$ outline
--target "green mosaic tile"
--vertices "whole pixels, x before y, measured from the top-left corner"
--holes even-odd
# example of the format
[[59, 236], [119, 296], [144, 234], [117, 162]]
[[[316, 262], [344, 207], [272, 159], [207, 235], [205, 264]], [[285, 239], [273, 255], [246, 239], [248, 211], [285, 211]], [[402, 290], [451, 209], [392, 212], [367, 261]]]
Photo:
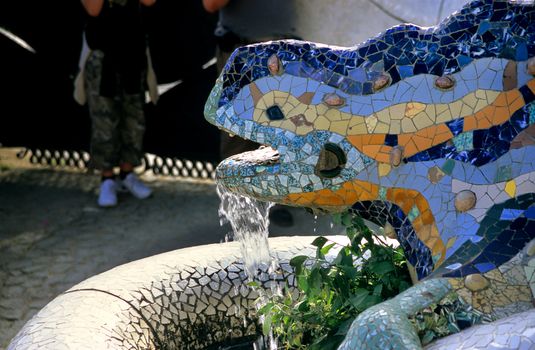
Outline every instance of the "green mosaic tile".
[[451, 175], [453, 170], [455, 166], [455, 161], [450, 159], [449, 159], [445, 161], [441, 169], [442, 169], [442, 171], [448, 175]]
[[510, 180], [512, 177], [512, 169], [511, 165], [506, 165], [498, 168], [497, 171], [496, 175], [495, 182], [502, 182]]
[[413, 206], [409, 212], [407, 216], [408, 216], [409, 220], [412, 222], [418, 217], [420, 213], [417, 207], [415, 206]]
[[383, 200], [386, 200], [386, 196], [387, 190], [385, 187], [380, 187], [379, 190], [379, 198]]
[[473, 133], [471, 132], [466, 132], [460, 134], [453, 138], [453, 141], [457, 151], [472, 150], [473, 148]]

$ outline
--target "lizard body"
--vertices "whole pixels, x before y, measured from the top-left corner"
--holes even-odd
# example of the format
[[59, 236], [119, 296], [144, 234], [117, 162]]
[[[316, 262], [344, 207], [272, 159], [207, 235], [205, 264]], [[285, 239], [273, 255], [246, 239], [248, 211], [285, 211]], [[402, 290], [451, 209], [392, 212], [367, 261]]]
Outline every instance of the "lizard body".
[[434, 27], [423, 28], [410, 24], [396, 26], [354, 47], [344, 48], [293, 40], [276, 41], [246, 46], [236, 50], [228, 61], [205, 106], [206, 120], [229, 132], [271, 147], [228, 158], [217, 167], [217, 180], [230, 190], [263, 200], [330, 211], [352, 210], [394, 232], [420, 279], [430, 276], [461, 277], [476, 273], [481, 274], [494, 270], [517, 254], [535, 235], [535, 7], [498, 0], [475, 0]]

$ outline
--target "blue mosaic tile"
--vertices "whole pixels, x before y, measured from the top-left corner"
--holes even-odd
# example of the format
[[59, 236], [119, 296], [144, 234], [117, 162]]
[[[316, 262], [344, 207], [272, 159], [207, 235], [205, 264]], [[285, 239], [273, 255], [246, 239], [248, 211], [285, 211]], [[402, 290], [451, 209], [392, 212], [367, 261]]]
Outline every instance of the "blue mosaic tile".
[[[530, 37], [534, 37], [533, 28], [529, 27], [532, 22], [532, 10], [527, 6], [516, 6], [505, 2], [507, 9], [492, 12], [492, 7], [501, 2], [482, 5], [476, 1], [438, 26], [422, 32], [419, 27], [412, 25], [400, 25], [387, 30], [379, 36], [356, 47], [354, 51], [333, 49], [328, 47], [318, 47], [311, 43], [275, 41], [264, 45], [257, 45], [241, 48], [234, 52], [226, 67], [223, 83], [223, 91], [220, 106], [233, 99], [241, 88], [253, 80], [270, 75], [266, 67], [267, 58], [276, 53], [282, 61], [285, 71], [296, 76], [311, 77], [338, 88], [340, 82], [345, 82], [344, 86], [354, 86], [339, 78], [347, 77], [362, 85], [362, 93], [367, 94], [374, 93], [369, 82], [374, 72], [364, 67], [380, 61], [395, 83], [411, 75], [410, 68], [398, 68], [410, 66], [414, 75], [427, 73], [439, 76], [456, 72], [476, 58], [493, 57], [502, 57], [519, 61], [525, 60], [535, 52], [535, 44], [526, 38], [526, 31]], [[499, 24], [511, 18], [515, 19], [515, 24], [504, 28]], [[473, 40], [479, 29], [490, 26], [480, 38]], [[472, 9], [470, 14], [462, 13], [468, 8]], [[517, 44], [505, 46], [511, 40]], [[494, 14], [489, 20], [488, 13]], [[489, 7], [486, 11], [480, 7]], [[248, 74], [249, 69], [253, 74]]]

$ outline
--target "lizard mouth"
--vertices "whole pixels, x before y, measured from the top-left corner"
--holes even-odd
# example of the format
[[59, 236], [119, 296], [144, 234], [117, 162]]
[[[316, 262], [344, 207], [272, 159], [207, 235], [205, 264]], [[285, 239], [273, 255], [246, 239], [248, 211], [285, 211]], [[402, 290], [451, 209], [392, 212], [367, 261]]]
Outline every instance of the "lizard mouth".
[[278, 151], [269, 146], [264, 146], [264, 145], [256, 150], [245, 152], [229, 157], [224, 161], [232, 161], [237, 167], [239, 164], [243, 164], [246, 166], [268, 166], [278, 164], [280, 159], [280, 155]]
[[268, 146], [262, 146], [256, 150], [241, 153], [232, 156], [222, 161], [218, 166], [216, 170], [216, 178], [224, 182], [232, 178], [236, 179], [237, 178], [254, 177], [264, 173], [276, 173], [280, 165], [280, 159], [281, 157], [278, 151]]
[[[253, 176], [264, 173], [276, 173], [281, 163], [281, 156], [279, 152], [271, 147], [263, 145], [256, 150], [241, 153], [230, 157], [222, 161], [217, 168], [217, 179], [224, 179], [230, 177], [246, 177]], [[323, 147], [319, 155], [314, 171], [316, 175], [322, 178], [333, 178], [339, 175], [344, 167], [347, 160], [346, 154], [338, 145], [330, 143], [326, 143]]]

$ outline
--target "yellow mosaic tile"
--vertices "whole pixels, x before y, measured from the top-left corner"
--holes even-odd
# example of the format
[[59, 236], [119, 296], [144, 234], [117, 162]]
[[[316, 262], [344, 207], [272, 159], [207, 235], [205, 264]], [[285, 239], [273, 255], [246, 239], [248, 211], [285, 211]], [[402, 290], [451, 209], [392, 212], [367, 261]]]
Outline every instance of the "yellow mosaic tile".
[[515, 180], [510, 180], [512, 181], [508, 181], [505, 186], [505, 191], [511, 198], [515, 197], [516, 191], [516, 184]]
[[381, 111], [374, 114], [380, 122], [381, 121], [385, 123], [389, 123], [391, 119], [391, 117], [388, 109], [385, 109]]
[[316, 113], [320, 115], [325, 115], [328, 111], [332, 109], [328, 106], [324, 104], [320, 104], [315, 106], [316, 108]]
[[378, 166], [378, 173], [380, 177], [387, 176], [390, 172], [392, 168], [390, 164], [384, 163], [379, 163]]
[[322, 116], [318, 116], [316, 120], [315, 125], [316, 129], [321, 130], [326, 130], [330, 129], [330, 125], [331, 123], [326, 117]]
[[483, 101], [487, 104], [489, 104], [489, 101], [486, 100], [488, 99], [487, 97], [486, 90], [482, 90], [480, 89], [475, 91], [475, 97], [479, 100], [485, 100]]
[[341, 120], [339, 121], [335, 121], [331, 122], [330, 132], [331, 131], [345, 136], [347, 133], [348, 126], [349, 124], [349, 120]]
[[324, 114], [329, 120], [333, 121], [337, 121], [342, 120], [342, 116], [340, 111], [336, 109], [330, 109]]
[[[319, 116], [316, 111], [315, 108], [311, 107], [308, 107], [304, 112], [305, 117], [309, 120], [311, 121], [316, 119], [317, 118], [318, 121], [320, 117], [326, 120], [328, 119], [323, 116], [324, 115]], [[326, 126], [327, 129], [324, 130], [327, 130], [329, 126]], [[318, 128], [323, 130], [323, 127], [320, 128]]]
[[378, 120], [375, 114], [373, 114], [373, 115], [365, 119], [366, 124], [368, 133], [374, 133], [375, 128], [377, 124]]
[[[292, 132], [296, 132], [297, 128], [296, 125], [289, 120], [283, 120], [285, 121], [280, 121], [272, 122], [272, 124], [273, 126], [281, 128], [292, 131]], [[312, 130], [311, 126], [309, 129]], [[278, 124], [280, 125], [275, 125]]]
[[404, 116], [408, 118], [411, 118], [415, 116], [424, 110], [425, 110], [426, 105], [422, 103], [416, 102], [410, 102], [406, 104], [406, 106]]
[[388, 107], [390, 118], [390, 119], [395, 120], [400, 120], [405, 117], [405, 111], [406, 107], [405, 104], [397, 104], [393, 106], [389, 108]]
[[[465, 105], [469, 107], [470, 113], [474, 113], [478, 100], [475, 95], [474, 93], [471, 93], [466, 96], [466, 97], [462, 99]], [[489, 104], [487, 103], [486, 103], [485, 106]]]
[[375, 133], [385, 134], [390, 133], [390, 126], [388, 123], [382, 122], [378, 122], [374, 130]]
[[463, 102], [459, 100], [449, 104], [449, 108], [453, 119], [459, 118], [461, 115], [461, 111], [463, 104]]
[[391, 120], [390, 125], [390, 129], [389, 133], [392, 134], [401, 134], [401, 120]]
[[294, 132], [299, 135], [304, 135], [311, 132], [315, 130], [313, 126], [301, 125], [299, 126], [297, 126]]
[[426, 112], [422, 112], [413, 118], [414, 125], [416, 126], [417, 130], [420, 130], [430, 126], [435, 125], [434, 119], [433, 121]]
[[475, 108], [471, 107], [463, 101], [462, 108], [461, 106], [461, 111], [460, 115], [461, 117], [473, 114], [474, 113], [474, 109]]
[[448, 249], [452, 247], [455, 243], [456, 239], [457, 241], [457, 236], [453, 237], [452, 237], [447, 241], [446, 245], [446, 249]]
[[287, 108], [291, 106], [291, 107], [295, 107], [289, 103], [287, 103], [287, 99], [283, 97], [274, 97], [274, 103], [279, 106], [284, 108], [285, 107]]
[[367, 126], [364, 120], [364, 118], [358, 117], [352, 117], [349, 122], [348, 129], [348, 135], [360, 135], [367, 134], [368, 132]]
[[402, 133], [407, 133], [416, 132], [417, 130], [417, 129], [415, 125], [411, 119], [407, 118], [401, 120], [401, 129]]

